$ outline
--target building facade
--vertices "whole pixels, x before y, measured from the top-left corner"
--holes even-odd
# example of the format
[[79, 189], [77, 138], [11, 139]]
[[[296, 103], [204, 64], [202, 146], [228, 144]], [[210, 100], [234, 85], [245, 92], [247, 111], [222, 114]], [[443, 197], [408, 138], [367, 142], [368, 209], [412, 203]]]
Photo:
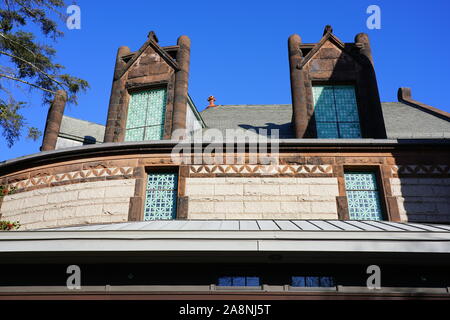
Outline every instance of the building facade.
[[[37, 267], [48, 279], [4, 280], [0, 285], [0, 296], [32, 296], [39, 295], [72, 297], [78, 294], [92, 294], [100, 296], [139, 294], [147, 298], [205, 296], [214, 294], [216, 298], [238, 297], [337, 298], [405, 297], [450, 298], [450, 278], [445, 270], [450, 264], [450, 114], [412, 99], [410, 88], [399, 88], [397, 102], [380, 102], [370, 42], [366, 34], [357, 34], [353, 42], [344, 43], [334, 35], [329, 25], [318, 43], [303, 43], [298, 35], [290, 36], [288, 43], [292, 105], [214, 105], [214, 101], [202, 112], [198, 111], [188, 93], [190, 39], [182, 35], [175, 46], [161, 47], [154, 32], [150, 32], [144, 45], [135, 53], [126, 47], [118, 48], [106, 126], [64, 116], [65, 92], [59, 92], [49, 111], [41, 152], [0, 163], [0, 184], [10, 193], [0, 198], [1, 220], [20, 221], [22, 231], [1, 234], [5, 266], [13, 275], [34, 257], [40, 257], [46, 266]], [[56, 270], [75, 260], [89, 274], [84, 291], [68, 291]], [[384, 275], [382, 289], [372, 290], [366, 288], [367, 265], [379, 265]], [[144, 273], [147, 266], [158, 269], [159, 276]], [[185, 269], [183, 274], [174, 278], [171, 269]], [[117, 286], [113, 291], [106, 291], [105, 286]], [[103, 275], [103, 268], [109, 268], [108, 276]]]

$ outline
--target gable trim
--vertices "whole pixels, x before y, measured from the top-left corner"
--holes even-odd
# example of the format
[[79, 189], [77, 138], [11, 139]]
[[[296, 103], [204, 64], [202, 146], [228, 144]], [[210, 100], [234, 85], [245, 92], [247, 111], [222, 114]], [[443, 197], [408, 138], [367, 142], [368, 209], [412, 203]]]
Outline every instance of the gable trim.
[[176, 61], [173, 60], [155, 41], [150, 38], [143, 44], [143, 45], [133, 56], [127, 63], [125, 66], [118, 74], [114, 79], [115, 80], [120, 79], [129, 69], [149, 46], [155, 50], [165, 61], [170, 66], [177, 71], [180, 69]]
[[345, 48], [345, 43], [343, 42], [338, 38], [330, 32], [327, 32], [322, 38], [313, 48], [304, 58], [301, 63], [297, 66], [298, 69], [302, 69], [313, 57], [322, 47], [327, 41], [331, 42], [339, 48], [339, 49], [348, 54], [353, 58], [354, 58], [356, 62], [360, 63], [358, 58], [351, 52]]

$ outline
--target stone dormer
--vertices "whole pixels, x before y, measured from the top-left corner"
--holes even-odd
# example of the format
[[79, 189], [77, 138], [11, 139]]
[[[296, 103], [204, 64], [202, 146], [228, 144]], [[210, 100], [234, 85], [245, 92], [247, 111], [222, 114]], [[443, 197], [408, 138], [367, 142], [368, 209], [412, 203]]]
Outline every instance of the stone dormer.
[[[300, 36], [296, 34], [290, 36], [288, 42], [294, 131], [296, 138], [386, 138], [386, 134], [368, 34], [362, 33], [357, 34], [353, 43], [344, 43], [334, 35], [331, 26], [326, 26], [322, 38], [319, 42], [310, 44], [302, 42]], [[329, 107], [327, 100], [335, 100], [330, 110], [322, 110]], [[346, 127], [352, 126], [352, 132], [345, 133]], [[332, 114], [332, 119], [326, 119], [327, 113]]]
[[170, 139], [174, 130], [186, 128], [187, 119], [191, 110], [189, 110], [188, 84], [190, 55], [190, 39], [186, 36], [179, 36], [176, 46], [161, 47], [154, 32], [150, 32], [147, 40], [138, 51], [131, 53], [129, 47], [122, 47], [118, 48], [108, 113], [104, 142], [114, 142], [152, 140]]

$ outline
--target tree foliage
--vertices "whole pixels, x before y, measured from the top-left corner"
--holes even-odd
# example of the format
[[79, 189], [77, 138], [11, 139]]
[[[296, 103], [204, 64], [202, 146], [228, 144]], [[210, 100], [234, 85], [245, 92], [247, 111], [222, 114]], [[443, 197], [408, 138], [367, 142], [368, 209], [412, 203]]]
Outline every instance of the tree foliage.
[[[27, 106], [27, 102], [17, 100], [7, 84], [26, 89], [39, 91], [42, 95], [43, 103], [48, 106], [57, 90], [62, 89], [68, 93], [68, 102], [76, 104], [78, 93], [87, 89], [89, 85], [85, 80], [63, 73], [63, 66], [55, 62], [55, 56], [56, 52], [52, 45], [58, 38], [63, 36], [63, 32], [58, 29], [58, 20], [65, 20], [65, 10], [66, 6], [63, 0], [0, 0], [2, 4], [0, 11], [0, 125], [7, 143], [10, 148], [20, 137], [23, 129], [28, 129], [28, 138], [37, 139], [41, 133], [35, 128], [28, 126], [25, 118], [21, 113], [22, 109]], [[39, 43], [37, 36], [44, 38], [46, 43]], [[34, 33], [28, 30], [38, 27], [39, 31]]]

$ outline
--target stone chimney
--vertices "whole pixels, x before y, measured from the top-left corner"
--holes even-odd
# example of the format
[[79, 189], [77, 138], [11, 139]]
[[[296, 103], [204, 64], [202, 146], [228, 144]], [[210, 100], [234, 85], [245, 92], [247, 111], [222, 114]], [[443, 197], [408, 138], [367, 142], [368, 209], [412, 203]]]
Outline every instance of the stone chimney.
[[48, 112], [46, 124], [44, 132], [43, 141], [40, 151], [44, 151], [55, 150], [57, 140], [60, 130], [60, 128], [65, 107], [67, 100], [67, 93], [63, 90], [58, 90], [56, 93], [53, 101]]
[[215, 97], [211, 95], [212, 96], [209, 96], [207, 100], [209, 102], [209, 106], [208, 104], [207, 108], [213, 107], [216, 107], [215, 102], [216, 101]]

